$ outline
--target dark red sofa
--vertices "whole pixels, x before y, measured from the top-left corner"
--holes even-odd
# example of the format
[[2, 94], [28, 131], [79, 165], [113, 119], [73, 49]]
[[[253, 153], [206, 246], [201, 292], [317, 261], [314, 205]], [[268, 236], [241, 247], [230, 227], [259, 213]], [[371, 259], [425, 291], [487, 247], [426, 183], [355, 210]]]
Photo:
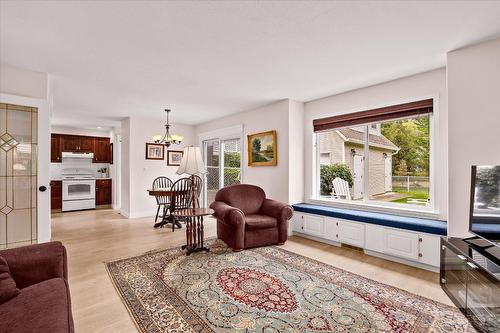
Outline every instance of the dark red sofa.
[[280, 245], [284, 244], [287, 239], [288, 221], [293, 215], [293, 208], [289, 205], [273, 200], [266, 198], [265, 193], [260, 187], [254, 185], [242, 184], [238, 184], [225, 187], [217, 192], [215, 200], [210, 206], [215, 211], [214, 216], [217, 220], [217, 236], [236, 252], [246, 248], [276, 244]]
[[60, 242], [45, 243], [0, 251], [0, 257], [4, 258], [9, 267], [11, 275], [20, 291], [18, 295], [0, 304], [0, 333], [29, 332], [44, 332], [51, 333], [74, 332], [74, 326], [72, 316], [68, 278], [66, 250]]

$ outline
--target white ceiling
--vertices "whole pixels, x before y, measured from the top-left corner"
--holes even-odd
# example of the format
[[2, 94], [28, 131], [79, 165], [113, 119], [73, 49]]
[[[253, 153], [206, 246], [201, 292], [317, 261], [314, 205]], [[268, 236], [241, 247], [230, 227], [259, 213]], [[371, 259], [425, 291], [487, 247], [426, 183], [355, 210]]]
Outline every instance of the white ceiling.
[[200, 2], [126, 1], [122, 2], [2, 1], [0, 5], [0, 62], [51, 74], [53, 78], [54, 108], [54, 123], [69, 125], [75, 119], [101, 119], [118, 120], [131, 114], [163, 119], [165, 106], [173, 109], [172, 122], [195, 124], [286, 98], [305, 101], [444, 66], [447, 51], [498, 35], [500, 31], [500, 2], [418, 2], [298, 2]]

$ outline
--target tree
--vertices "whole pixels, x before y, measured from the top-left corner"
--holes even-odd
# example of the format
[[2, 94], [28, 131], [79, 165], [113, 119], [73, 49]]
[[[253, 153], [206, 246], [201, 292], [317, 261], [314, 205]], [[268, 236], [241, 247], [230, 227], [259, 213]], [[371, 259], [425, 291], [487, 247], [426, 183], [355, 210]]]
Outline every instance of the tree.
[[498, 207], [500, 203], [498, 195], [499, 191], [500, 177], [500, 166], [490, 167], [478, 167], [476, 173], [476, 180], [477, 196], [478, 202], [482, 203], [482, 208], [491, 207]]
[[335, 164], [331, 165], [320, 165], [320, 189], [321, 195], [331, 195], [333, 185], [332, 182], [336, 177], [338, 177], [348, 182], [349, 186], [352, 187], [353, 185], [353, 179], [351, 171], [346, 164]]
[[399, 150], [396, 154], [392, 156], [393, 166], [394, 170], [403, 172], [405, 168], [408, 175], [429, 175], [429, 116], [387, 122], [382, 124], [381, 129], [383, 135], [397, 146]]
[[260, 153], [261, 147], [261, 140], [257, 138], [258, 139], [254, 139], [254, 141], [252, 143], [252, 149], [253, 151], [258, 153], [259, 151]]

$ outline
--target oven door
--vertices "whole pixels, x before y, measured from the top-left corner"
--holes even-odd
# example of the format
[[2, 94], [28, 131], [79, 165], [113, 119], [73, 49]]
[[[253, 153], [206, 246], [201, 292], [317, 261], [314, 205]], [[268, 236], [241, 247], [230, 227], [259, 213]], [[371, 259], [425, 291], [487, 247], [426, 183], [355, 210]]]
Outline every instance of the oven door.
[[62, 196], [63, 201], [71, 200], [75, 200], [94, 199], [95, 197], [95, 180], [63, 180], [63, 198]]

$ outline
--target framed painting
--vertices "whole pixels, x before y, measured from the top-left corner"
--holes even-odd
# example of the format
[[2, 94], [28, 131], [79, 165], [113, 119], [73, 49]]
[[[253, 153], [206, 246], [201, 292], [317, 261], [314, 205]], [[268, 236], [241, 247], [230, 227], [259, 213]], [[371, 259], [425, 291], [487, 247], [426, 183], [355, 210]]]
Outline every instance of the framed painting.
[[164, 145], [160, 144], [150, 143], [146, 143], [146, 159], [149, 160], [164, 160]]
[[248, 142], [248, 166], [277, 166], [277, 139], [276, 130], [253, 134], [247, 136]]
[[167, 165], [170, 166], [180, 166], [182, 159], [183, 155], [183, 151], [171, 150], [167, 150]]

